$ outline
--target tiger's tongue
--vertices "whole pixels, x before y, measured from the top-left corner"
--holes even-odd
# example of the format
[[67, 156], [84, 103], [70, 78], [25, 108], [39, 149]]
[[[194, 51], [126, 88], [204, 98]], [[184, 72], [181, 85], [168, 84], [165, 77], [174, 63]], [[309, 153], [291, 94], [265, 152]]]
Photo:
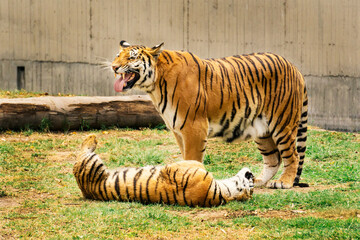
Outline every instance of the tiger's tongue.
[[127, 81], [129, 81], [129, 80], [132, 75], [131, 73], [127, 73], [129, 74], [125, 74], [124, 78], [121, 74], [120, 77], [115, 81], [114, 86], [114, 90], [117, 92], [122, 92], [124, 86]]

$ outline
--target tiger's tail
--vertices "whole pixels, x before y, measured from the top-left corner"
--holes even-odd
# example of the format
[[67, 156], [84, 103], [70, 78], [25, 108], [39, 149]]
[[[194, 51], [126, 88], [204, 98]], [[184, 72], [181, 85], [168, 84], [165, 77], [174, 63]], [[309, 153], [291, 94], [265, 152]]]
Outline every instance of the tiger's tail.
[[294, 182], [293, 186], [305, 187], [309, 187], [310, 186], [306, 183], [300, 183], [300, 177], [302, 172], [305, 155], [306, 148], [307, 132], [308, 112], [308, 100], [306, 88], [304, 88], [304, 95], [302, 108], [301, 117], [299, 123], [297, 135], [297, 150], [299, 157], [299, 163], [296, 176]]

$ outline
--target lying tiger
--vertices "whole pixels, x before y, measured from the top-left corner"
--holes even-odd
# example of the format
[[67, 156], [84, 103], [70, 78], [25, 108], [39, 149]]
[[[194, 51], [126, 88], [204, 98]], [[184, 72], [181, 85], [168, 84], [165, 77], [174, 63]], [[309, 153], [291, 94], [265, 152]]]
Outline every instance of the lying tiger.
[[77, 157], [77, 161], [74, 166], [73, 172], [84, 197], [88, 199], [108, 201], [110, 200], [127, 201], [137, 201], [143, 203], [161, 203], [194, 206], [208, 207], [221, 205], [233, 200], [243, 201], [251, 198], [253, 190], [253, 174], [248, 168], [244, 168], [231, 178], [223, 180], [215, 180], [211, 173], [207, 172], [202, 164], [197, 161], [181, 161], [163, 166], [148, 166], [137, 168], [122, 168], [111, 170], [106, 167], [95, 151], [97, 143], [96, 135], [89, 135], [82, 144], [80, 152]]

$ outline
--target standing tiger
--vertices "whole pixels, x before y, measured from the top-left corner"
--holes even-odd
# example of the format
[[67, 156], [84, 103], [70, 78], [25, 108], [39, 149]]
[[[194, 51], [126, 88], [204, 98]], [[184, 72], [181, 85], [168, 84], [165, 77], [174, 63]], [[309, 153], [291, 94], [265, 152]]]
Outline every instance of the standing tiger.
[[162, 166], [149, 166], [137, 168], [122, 168], [111, 170], [106, 167], [95, 151], [97, 143], [95, 135], [89, 135], [82, 144], [80, 152], [77, 157], [77, 161], [74, 166], [73, 171], [79, 187], [85, 198], [99, 200], [138, 201], [142, 203], [161, 203], [194, 206], [202, 206], [206, 207], [217, 206], [233, 200], [243, 201], [251, 198], [253, 190], [253, 175], [248, 168], [244, 168], [237, 173], [234, 177], [223, 180], [215, 180], [211, 173], [207, 172], [202, 163], [195, 161], [182, 161]]
[[[217, 59], [202, 59], [189, 52], [161, 50], [163, 43], [151, 48], [137, 45], [131, 45], [125, 41], [121, 41], [119, 53], [111, 65], [112, 69], [118, 77], [114, 85], [115, 91], [120, 92], [127, 89], [136, 88], [147, 92], [150, 96], [154, 105], [164, 120], [167, 126], [174, 134], [184, 159], [202, 161], [206, 147], [208, 137], [222, 137], [228, 142], [254, 138], [258, 148], [263, 157], [264, 163], [263, 170], [255, 180], [255, 186], [266, 186], [270, 188], [290, 188], [296, 185], [307, 185], [299, 182], [305, 155], [306, 146], [307, 116], [308, 101], [304, 78], [297, 68], [281, 56], [269, 53], [258, 53], [247, 55], [239, 55]], [[277, 172], [282, 161], [284, 162], [284, 171], [278, 180], [271, 180]]]

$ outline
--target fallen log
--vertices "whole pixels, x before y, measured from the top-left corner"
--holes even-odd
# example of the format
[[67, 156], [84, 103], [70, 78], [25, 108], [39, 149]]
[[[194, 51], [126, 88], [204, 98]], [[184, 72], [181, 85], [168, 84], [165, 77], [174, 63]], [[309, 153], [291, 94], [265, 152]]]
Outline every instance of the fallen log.
[[85, 130], [91, 128], [98, 128], [111, 126], [126, 127], [146, 127], [159, 125], [164, 123], [148, 96], [144, 95], [135, 95], [131, 96], [105, 97], [52, 97], [52, 96], [28, 98], [0, 99], [0, 129], [13, 129], [40, 128], [51, 130], [59, 130], [66, 131], [76, 129], [80, 129]]

